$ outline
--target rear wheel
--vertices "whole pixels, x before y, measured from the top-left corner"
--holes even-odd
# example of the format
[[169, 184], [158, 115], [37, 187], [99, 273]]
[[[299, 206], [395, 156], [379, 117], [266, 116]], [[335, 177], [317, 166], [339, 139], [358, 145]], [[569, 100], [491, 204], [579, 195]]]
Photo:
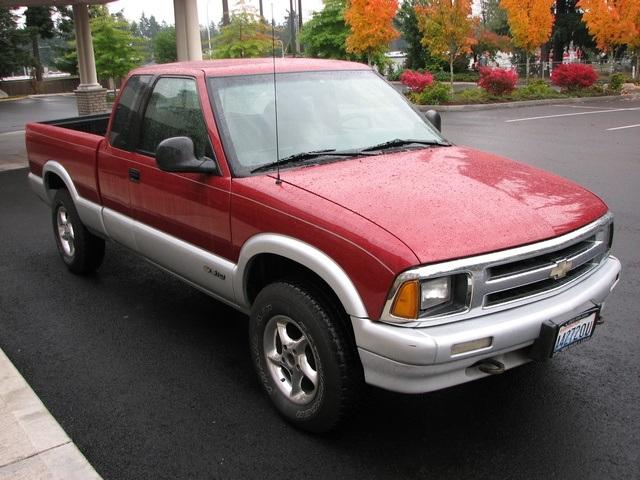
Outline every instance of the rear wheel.
[[54, 235], [60, 256], [71, 272], [78, 274], [87, 274], [96, 270], [102, 263], [105, 251], [105, 241], [89, 232], [82, 223], [69, 192], [65, 189], [58, 189], [55, 194], [52, 207], [52, 219]]
[[306, 284], [292, 281], [282, 281], [267, 286], [258, 295], [252, 309], [250, 323], [250, 341], [252, 358], [262, 385], [279, 413], [296, 426], [309, 431], [320, 432], [331, 430], [347, 417], [356, 402], [358, 393], [363, 382], [360, 364], [357, 360], [357, 353], [338, 311], [323, 293]]

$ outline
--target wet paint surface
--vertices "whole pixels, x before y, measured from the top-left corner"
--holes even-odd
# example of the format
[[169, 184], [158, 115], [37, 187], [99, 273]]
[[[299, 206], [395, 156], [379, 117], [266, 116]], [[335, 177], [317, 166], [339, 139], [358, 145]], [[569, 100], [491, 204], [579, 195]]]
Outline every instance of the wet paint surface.
[[[426, 263], [468, 256], [522, 245], [558, 236], [581, 227], [606, 213], [607, 207], [598, 197], [574, 183], [552, 174], [490, 154], [462, 147], [439, 147], [345, 161], [283, 171], [283, 180], [344, 207], [367, 219], [396, 236], [412, 250], [422, 263]], [[377, 235], [373, 228], [370, 235]]]

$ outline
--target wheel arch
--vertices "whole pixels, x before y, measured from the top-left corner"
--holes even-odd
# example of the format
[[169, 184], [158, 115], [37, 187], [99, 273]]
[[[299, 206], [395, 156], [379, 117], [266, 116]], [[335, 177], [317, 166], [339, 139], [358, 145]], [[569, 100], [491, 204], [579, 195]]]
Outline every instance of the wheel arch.
[[336, 261], [320, 250], [313, 246], [294, 238], [278, 234], [265, 233], [256, 235], [248, 240], [244, 245], [241, 250], [237, 266], [238, 272], [234, 279], [234, 289], [240, 303], [249, 309], [257, 293], [251, 282], [259, 272], [257, 268], [260, 264], [281, 260], [296, 273], [307, 272], [319, 279], [337, 299], [347, 315], [364, 318], [368, 317], [366, 308], [355, 286], [347, 274]]
[[54, 160], [50, 160], [45, 163], [42, 170], [42, 179], [44, 191], [48, 204], [51, 205], [56, 191], [60, 188], [66, 188], [69, 192], [82, 222], [86, 226], [94, 233], [102, 237], [106, 237], [106, 229], [103, 222], [102, 215], [102, 207], [80, 196], [68, 171], [58, 162]]

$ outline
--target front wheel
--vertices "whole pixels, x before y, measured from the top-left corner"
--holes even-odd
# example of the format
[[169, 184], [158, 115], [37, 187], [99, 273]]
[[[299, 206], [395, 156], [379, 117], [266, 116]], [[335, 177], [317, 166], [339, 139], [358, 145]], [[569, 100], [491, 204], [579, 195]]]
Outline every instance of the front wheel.
[[87, 274], [96, 270], [102, 263], [105, 251], [105, 241], [89, 232], [80, 219], [70, 194], [66, 189], [58, 189], [54, 196], [52, 208], [52, 219], [54, 235], [60, 256], [71, 272], [78, 274]]
[[324, 432], [332, 429], [348, 416], [356, 401], [358, 392], [363, 381], [356, 350], [341, 319], [339, 311], [322, 292], [305, 284], [291, 281], [284, 281], [269, 285], [263, 289], [257, 297], [252, 308], [250, 320], [250, 343], [253, 362], [264, 389], [281, 415], [297, 427], [314, 432]]

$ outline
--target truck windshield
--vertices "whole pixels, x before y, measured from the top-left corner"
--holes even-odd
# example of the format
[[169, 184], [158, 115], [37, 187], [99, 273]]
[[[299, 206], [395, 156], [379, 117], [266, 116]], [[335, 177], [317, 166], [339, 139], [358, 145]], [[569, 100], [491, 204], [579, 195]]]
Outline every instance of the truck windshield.
[[[277, 75], [277, 104], [279, 151], [280, 159], [307, 152], [330, 151], [356, 151], [399, 139], [410, 139], [429, 144], [444, 142], [439, 133], [408, 104], [397, 91], [371, 71], [323, 71], [317, 72], [283, 73]], [[242, 76], [208, 78], [210, 94], [229, 160], [235, 176], [247, 176], [253, 169], [276, 161], [276, 140], [273, 75], [246, 75]], [[350, 158], [343, 155], [330, 160]]]

